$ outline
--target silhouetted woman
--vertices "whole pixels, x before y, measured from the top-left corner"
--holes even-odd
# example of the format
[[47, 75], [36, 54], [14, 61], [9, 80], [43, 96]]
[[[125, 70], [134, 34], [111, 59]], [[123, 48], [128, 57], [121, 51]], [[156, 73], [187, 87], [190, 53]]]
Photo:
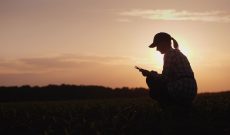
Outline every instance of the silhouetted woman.
[[[146, 82], [150, 90], [150, 96], [154, 99], [156, 100], [162, 105], [176, 104], [181, 105], [191, 105], [191, 104], [197, 93], [197, 85], [196, 80], [195, 80], [193, 71], [187, 58], [178, 48], [179, 48], [177, 41], [167, 33], [161, 32], [159, 33], [158, 33], [154, 36], [153, 43], [148, 47], [152, 48], [156, 47], [157, 51], [161, 52], [161, 54], [164, 54], [164, 62], [162, 74], [158, 74], [157, 72], [153, 71], [150, 72], [146, 70], [144, 74], [144, 72], [141, 73], [146, 77]], [[171, 43], [173, 43], [173, 47], [172, 49]]]

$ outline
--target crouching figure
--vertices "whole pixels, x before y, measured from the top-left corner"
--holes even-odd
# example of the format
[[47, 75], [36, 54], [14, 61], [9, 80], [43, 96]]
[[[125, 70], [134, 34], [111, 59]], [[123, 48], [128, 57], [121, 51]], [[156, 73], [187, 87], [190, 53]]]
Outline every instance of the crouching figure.
[[[150, 97], [159, 102], [162, 106], [166, 106], [172, 104], [186, 106], [190, 106], [192, 103], [197, 94], [197, 84], [194, 75], [194, 73], [187, 58], [179, 49], [179, 47], [177, 41], [167, 33], [161, 32], [159, 33], [158, 33], [154, 36], [153, 43], [148, 47], [152, 48], [156, 47], [156, 50], [160, 52], [160, 53], [164, 55], [164, 63], [162, 73], [160, 74], [155, 71], [150, 71], [137, 67], [136, 67], [146, 78], [146, 82], [149, 88], [150, 92]], [[173, 42], [173, 49], [171, 45]]]

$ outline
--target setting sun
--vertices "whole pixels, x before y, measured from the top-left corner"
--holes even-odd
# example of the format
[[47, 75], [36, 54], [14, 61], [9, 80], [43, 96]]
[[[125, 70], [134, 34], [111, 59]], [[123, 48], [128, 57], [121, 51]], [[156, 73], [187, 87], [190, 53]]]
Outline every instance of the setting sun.
[[194, 54], [191, 53], [195, 53], [190, 46], [188, 42], [184, 39], [178, 38], [179, 50], [185, 55], [189, 58]]
[[153, 61], [152, 69], [153, 67], [153, 69], [159, 71], [157, 72], [161, 73], [163, 65], [163, 54], [162, 54], [159, 52], [156, 52], [152, 53], [151, 61]]

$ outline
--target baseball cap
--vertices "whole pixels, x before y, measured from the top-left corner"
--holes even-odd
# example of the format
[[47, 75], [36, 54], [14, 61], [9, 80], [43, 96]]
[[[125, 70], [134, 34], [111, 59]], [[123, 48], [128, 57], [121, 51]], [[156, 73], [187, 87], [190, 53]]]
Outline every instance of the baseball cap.
[[167, 41], [165, 42], [169, 41], [170, 43], [171, 39], [171, 36], [167, 33], [163, 32], [159, 32], [161, 33], [157, 33], [154, 37], [153, 42], [151, 45], [148, 46], [151, 48], [153, 48], [157, 46], [158, 44], [159, 46], [159, 43], [163, 42]]

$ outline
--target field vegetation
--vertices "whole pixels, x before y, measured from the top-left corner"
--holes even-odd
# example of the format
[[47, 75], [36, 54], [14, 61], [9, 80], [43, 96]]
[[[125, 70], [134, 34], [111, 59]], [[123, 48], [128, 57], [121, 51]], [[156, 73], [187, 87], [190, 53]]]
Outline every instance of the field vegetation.
[[[201, 135], [209, 134], [230, 135], [230, 92], [212, 93], [207, 93], [199, 94], [195, 100], [193, 106], [188, 115], [183, 115], [179, 107], [171, 106], [165, 109], [162, 109], [157, 102], [153, 100], [143, 93], [145, 93], [149, 91], [139, 92], [143, 94], [140, 96], [136, 96], [130, 91], [134, 96], [130, 96], [126, 90], [126, 96], [117, 94], [117, 97], [107, 97], [101, 96], [90, 98], [71, 99], [47, 100], [29, 100], [27, 99], [23, 101], [22, 99], [15, 101], [9, 100], [0, 102], [0, 134], [47, 135], [59, 135], [57, 134], [66, 135], [124, 135], [128, 134], [137, 135], [170, 135], [175, 134], [194, 135], [192, 134]], [[122, 89], [120, 89], [120, 93], [122, 93]]]

